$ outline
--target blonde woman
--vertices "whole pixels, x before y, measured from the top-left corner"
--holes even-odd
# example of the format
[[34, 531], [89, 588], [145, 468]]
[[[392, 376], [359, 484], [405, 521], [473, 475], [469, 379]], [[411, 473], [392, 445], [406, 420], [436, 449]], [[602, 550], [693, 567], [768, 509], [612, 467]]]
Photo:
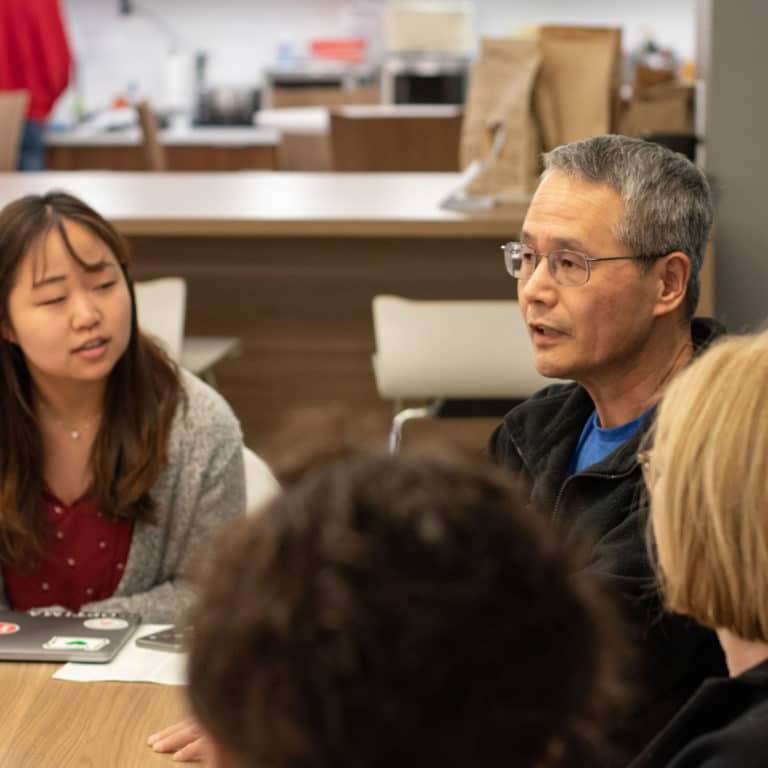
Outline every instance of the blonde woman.
[[672, 768], [715, 766], [747, 768], [768, 765], [768, 332], [753, 336], [733, 337], [716, 344], [672, 382], [659, 408], [652, 449], [639, 455], [651, 497], [651, 525], [660, 579], [668, 610], [687, 615], [716, 631], [726, 656], [730, 677], [706, 681], [667, 727], [632, 766], [665, 766]]

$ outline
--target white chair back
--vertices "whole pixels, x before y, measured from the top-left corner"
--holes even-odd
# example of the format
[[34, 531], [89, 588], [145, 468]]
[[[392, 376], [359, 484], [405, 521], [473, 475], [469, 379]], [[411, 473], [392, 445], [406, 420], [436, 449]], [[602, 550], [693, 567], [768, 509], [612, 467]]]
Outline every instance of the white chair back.
[[256, 513], [280, 491], [280, 486], [266, 463], [250, 449], [244, 445], [243, 453], [245, 472], [246, 504], [246, 514], [250, 515]]
[[540, 376], [535, 367], [530, 339], [517, 302], [510, 300], [412, 300], [390, 295], [378, 295], [373, 300], [373, 317], [376, 348], [373, 364], [379, 394], [385, 399], [428, 398], [524, 398], [553, 381]]
[[152, 335], [163, 346], [174, 361], [181, 362], [184, 339], [184, 330], [186, 307], [186, 281], [180, 277], [168, 277], [134, 283], [138, 324], [143, 331]]

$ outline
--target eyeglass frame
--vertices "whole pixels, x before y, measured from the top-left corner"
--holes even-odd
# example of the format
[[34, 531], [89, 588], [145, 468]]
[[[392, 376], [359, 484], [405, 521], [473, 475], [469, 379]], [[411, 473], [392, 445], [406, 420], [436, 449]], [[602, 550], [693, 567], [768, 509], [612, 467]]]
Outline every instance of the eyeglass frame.
[[[622, 260], [640, 260], [645, 257], [635, 255], [625, 256], [599, 257], [590, 257], [580, 251], [564, 248], [554, 249], [546, 253], [531, 251], [535, 258], [535, 263], [530, 276], [526, 277], [516, 274], [512, 263], [514, 247], [517, 247], [517, 255], [525, 245], [519, 241], [510, 241], [500, 246], [504, 253], [505, 266], [509, 274], [519, 282], [529, 279], [533, 274], [543, 258], [546, 258], [548, 271], [555, 282], [563, 287], [580, 287], [586, 284], [591, 276], [591, 263]], [[562, 283], [558, 279], [552, 266], [551, 256], [556, 253], [566, 253], [575, 255], [584, 260], [586, 267], [585, 272], [586, 276], [583, 282], [572, 284]]]

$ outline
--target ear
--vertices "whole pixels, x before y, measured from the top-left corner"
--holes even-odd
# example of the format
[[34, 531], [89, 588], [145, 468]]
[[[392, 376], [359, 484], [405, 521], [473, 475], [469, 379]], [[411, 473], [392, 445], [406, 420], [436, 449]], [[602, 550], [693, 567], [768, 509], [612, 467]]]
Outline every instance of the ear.
[[2, 323], [0, 326], [0, 336], [5, 340], [11, 343], [16, 344], [18, 343], [16, 338], [15, 333], [9, 323]]
[[657, 260], [651, 269], [655, 276], [656, 292], [656, 304], [654, 310], [654, 316], [668, 315], [678, 309], [684, 302], [691, 273], [691, 265], [689, 257], [681, 251], [675, 251]]

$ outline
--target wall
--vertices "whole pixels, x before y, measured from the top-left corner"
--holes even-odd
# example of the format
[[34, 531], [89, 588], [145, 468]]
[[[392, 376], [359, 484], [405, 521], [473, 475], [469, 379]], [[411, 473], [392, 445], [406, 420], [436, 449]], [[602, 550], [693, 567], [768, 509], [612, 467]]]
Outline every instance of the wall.
[[768, 230], [766, 226], [766, 178], [768, 174], [768, 160], [766, 154], [766, 126], [768, 122], [768, 104], [759, 85], [766, 68], [765, 30], [768, 26], [768, 5], [761, 0], [710, 0], [702, 5], [703, 22], [702, 69], [707, 82], [703, 119], [705, 138], [705, 167], [717, 190], [715, 233], [715, 295], [717, 315], [733, 331], [756, 327], [765, 322], [768, 312], [765, 289], [768, 284]]
[[[87, 111], [102, 108], [130, 87], [160, 105], [176, 105], [191, 100], [194, 50], [204, 50], [209, 53], [208, 80], [211, 84], [260, 84], [262, 69], [276, 62], [278, 45], [285, 42], [300, 52], [309, 38], [371, 32], [386, 0], [282, 0], [134, 0], [134, 6], [147, 12], [126, 16], [118, 15], [118, 0], [65, 0], [71, 35], [78, 60], [79, 99]], [[577, 3], [571, 0], [476, 0], [476, 34], [500, 36], [537, 23], [567, 23], [624, 26], [626, 48], [635, 48], [649, 31], [660, 44], [672, 46], [684, 59], [694, 55], [694, 0], [586, 0]], [[58, 108], [55, 116], [65, 121], [71, 118], [75, 99], [72, 93]], [[177, 52], [173, 56], [169, 52], [174, 41]]]

